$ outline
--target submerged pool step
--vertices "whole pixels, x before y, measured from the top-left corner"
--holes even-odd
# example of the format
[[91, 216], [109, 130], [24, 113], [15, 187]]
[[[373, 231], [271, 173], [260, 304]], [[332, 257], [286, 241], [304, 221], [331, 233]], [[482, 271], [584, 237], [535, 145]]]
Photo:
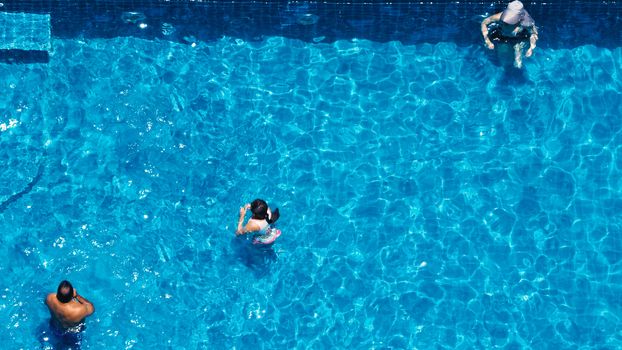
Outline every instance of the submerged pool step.
[[4, 12], [0, 12], [0, 50], [42, 51], [49, 51], [51, 48], [51, 18], [49, 14], [16, 13]]

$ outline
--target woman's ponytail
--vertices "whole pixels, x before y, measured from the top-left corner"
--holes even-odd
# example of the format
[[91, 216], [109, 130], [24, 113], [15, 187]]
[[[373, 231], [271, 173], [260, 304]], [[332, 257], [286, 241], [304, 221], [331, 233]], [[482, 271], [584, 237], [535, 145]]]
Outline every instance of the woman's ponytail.
[[276, 222], [279, 219], [280, 215], [279, 210], [277, 207], [272, 213], [271, 215], [267, 214], [266, 213], [266, 218], [265, 220], [269, 223], [267, 224], [272, 224]]

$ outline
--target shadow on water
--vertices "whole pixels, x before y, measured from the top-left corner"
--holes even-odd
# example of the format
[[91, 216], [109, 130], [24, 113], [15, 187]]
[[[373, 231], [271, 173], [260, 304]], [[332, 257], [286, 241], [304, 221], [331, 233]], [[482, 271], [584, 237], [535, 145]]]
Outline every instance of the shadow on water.
[[497, 97], [506, 100], [511, 100], [516, 96], [516, 91], [527, 88], [532, 82], [528, 78], [528, 76], [524, 68], [520, 69], [513, 67], [503, 67], [495, 83], [495, 87], [494, 91]]
[[250, 269], [259, 277], [269, 274], [271, 265], [277, 261], [277, 255], [271, 245], [258, 245], [252, 243], [252, 235], [248, 234], [246, 235], [238, 236], [233, 239], [231, 244], [234, 253], [239, 261]]
[[513, 67], [505, 67], [502, 74], [500, 79], [508, 85], [516, 87], [520, 87], [521, 86], [530, 83], [528, 78], [526, 72], [524, 68], [520, 69]]
[[77, 350], [81, 349], [83, 331], [85, 327], [82, 325], [78, 332], [72, 332], [60, 330], [54, 326], [50, 320], [48, 320], [39, 326], [36, 333], [42, 349], [49, 350]]
[[514, 65], [514, 58], [513, 49], [509, 47], [498, 46], [495, 50], [481, 49], [478, 48], [472, 51], [470, 62], [472, 66], [472, 73], [477, 77], [483, 77], [487, 67], [494, 66], [498, 73], [493, 85], [495, 94], [501, 97], [509, 98], [513, 97], [517, 88], [520, 89], [533, 84], [529, 77], [525, 66], [531, 64], [531, 58], [523, 58], [523, 68], [516, 68]]

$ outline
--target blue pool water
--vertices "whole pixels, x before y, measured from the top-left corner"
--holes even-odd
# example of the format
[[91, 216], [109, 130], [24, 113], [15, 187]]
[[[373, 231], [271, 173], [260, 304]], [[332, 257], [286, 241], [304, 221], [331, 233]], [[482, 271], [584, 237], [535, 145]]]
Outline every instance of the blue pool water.
[[[97, 307], [81, 339], [81, 349], [360, 348], [460, 349], [489, 348], [615, 349], [622, 347], [621, 185], [622, 157], [622, 49], [587, 45], [569, 48], [539, 48], [522, 71], [498, 67], [482, 46], [444, 42], [407, 45], [394, 41], [344, 40], [316, 43], [275, 36], [252, 42], [230, 37], [194, 45], [129, 37], [54, 39], [48, 64], [0, 65], [0, 150], [4, 165], [0, 187], [1, 266], [0, 336], [11, 349], [63, 348], [50, 333], [43, 299], [65, 277]], [[233, 238], [239, 206], [261, 196], [282, 211], [278, 226], [284, 232], [271, 251], [256, 251]]]

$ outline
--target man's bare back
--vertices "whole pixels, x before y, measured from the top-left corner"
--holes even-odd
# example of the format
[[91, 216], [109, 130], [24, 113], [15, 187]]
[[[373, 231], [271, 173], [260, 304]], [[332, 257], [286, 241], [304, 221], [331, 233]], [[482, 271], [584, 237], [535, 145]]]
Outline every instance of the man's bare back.
[[67, 329], [75, 327], [81, 324], [85, 318], [94, 312], [94, 307], [92, 303], [77, 293], [73, 288], [70, 283], [66, 281], [62, 281], [58, 288], [57, 293], [50, 293], [46, 298], [45, 302], [49, 309], [52, 320], [58, 328]]

